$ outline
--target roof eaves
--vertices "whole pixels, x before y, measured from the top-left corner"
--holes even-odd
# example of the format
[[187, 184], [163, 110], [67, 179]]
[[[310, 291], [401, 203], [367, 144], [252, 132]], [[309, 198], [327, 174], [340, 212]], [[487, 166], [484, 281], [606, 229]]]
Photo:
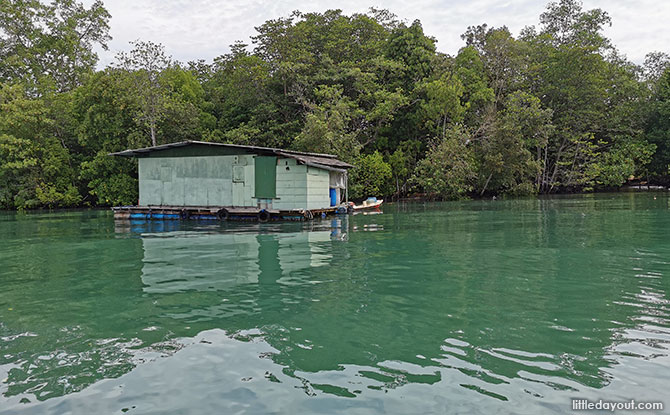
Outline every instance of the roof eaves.
[[354, 167], [353, 165], [349, 164], [338, 159], [334, 159], [314, 156], [306, 156], [281, 152], [279, 152], [278, 155], [295, 159], [299, 161], [304, 164], [310, 165], [314, 165], [327, 166], [334, 168], [346, 169]]
[[347, 172], [346, 168], [338, 168], [330, 166], [312, 162], [301, 162], [305, 165], [312, 167], [329, 171], [333, 171], [341, 173], [345, 173]]

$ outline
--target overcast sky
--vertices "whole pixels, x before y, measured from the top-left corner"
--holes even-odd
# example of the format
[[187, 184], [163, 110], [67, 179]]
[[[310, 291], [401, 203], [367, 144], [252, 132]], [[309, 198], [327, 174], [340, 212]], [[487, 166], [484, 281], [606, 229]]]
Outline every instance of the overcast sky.
[[[210, 60], [229, 51], [229, 45], [238, 39], [249, 43], [249, 37], [255, 33], [254, 27], [269, 19], [288, 16], [294, 9], [306, 12], [338, 8], [347, 14], [367, 11], [368, 7], [386, 8], [408, 22], [418, 19], [422, 22], [425, 33], [436, 38], [438, 51], [453, 54], [464, 44], [460, 36], [468, 26], [486, 23], [490, 26], [508, 25], [515, 37], [524, 26], [537, 24], [547, 2], [543, 0], [390, 0], [382, 2], [378, 0], [314, 0], [308, 1], [288, 0], [103, 0], [112, 17], [110, 23], [112, 40], [109, 45], [110, 51], [100, 51], [100, 66], [106, 66], [119, 50], [129, 50], [129, 41], [139, 39], [162, 43], [173, 57], [183, 62], [199, 59]], [[656, 51], [670, 52], [670, 0], [584, 0], [584, 9], [600, 8], [608, 12], [612, 19], [612, 25], [604, 32], [630, 60], [641, 64], [647, 52]], [[86, 0], [87, 5], [93, 0]]]

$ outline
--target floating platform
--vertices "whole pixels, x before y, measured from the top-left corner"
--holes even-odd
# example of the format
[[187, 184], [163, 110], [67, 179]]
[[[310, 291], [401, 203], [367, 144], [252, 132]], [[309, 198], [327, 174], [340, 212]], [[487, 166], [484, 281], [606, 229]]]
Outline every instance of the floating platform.
[[350, 213], [351, 209], [346, 206], [337, 206], [321, 209], [281, 210], [250, 207], [218, 206], [121, 206], [112, 208], [115, 219], [122, 220], [200, 220], [223, 221], [256, 221], [260, 222], [281, 221], [304, 221], [333, 215]]

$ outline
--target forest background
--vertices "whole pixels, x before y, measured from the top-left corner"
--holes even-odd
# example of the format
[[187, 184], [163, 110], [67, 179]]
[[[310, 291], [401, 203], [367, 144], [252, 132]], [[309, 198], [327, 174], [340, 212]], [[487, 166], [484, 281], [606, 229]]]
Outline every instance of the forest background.
[[641, 66], [631, 62], [601, 33], [612, 21], [602, 9], [585, 10], [579, 0], [563, 0], [549, 3], [536, 26], [525, 27], [516, 38], [506, 27], [471, 26], [464, 29], [462, 47], [454, 57], [436, 51], [436, 40], [424, 32], [420, 21], [405, 22], [387, 10], [371, 9], [365, 14], [344, 15], [339, 9], [312, 14], [297, 12], [261, 24], [249, 45], [237, 42], [212, 62], [202, 60], [185, 63], [173, 60], [160, 44], [138, 40], [104, 69], [97, 69], [96, 47], [108, 47], [110, 15], [100, 0], [87, 7], [74, 0], [54, 0], [48, 4], [35, 0], [3, 0], [0, 4], [0, 208], [17, 209], [136, 204], [137, 198], [137, 161], [108, 156], [110, 152], [188, 140], [254, 145], [334, 154], [355, 166], [350, 175], [350, 197], [419, 195], [443, 199], [612, 190], [633, 179], [668, 185], [670, 178], [670, 55], [651, 51]]

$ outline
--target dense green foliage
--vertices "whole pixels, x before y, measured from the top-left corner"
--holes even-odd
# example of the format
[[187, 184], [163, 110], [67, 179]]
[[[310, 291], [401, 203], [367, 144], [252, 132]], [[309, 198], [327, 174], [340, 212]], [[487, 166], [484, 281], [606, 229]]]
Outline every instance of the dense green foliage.
[[455, 57], [436, 52], [436, 40], [425, 34], [419, 21], [406, 24], [384, 9], [348, 16], [335, 9], [317, 13], [294, 12], [291, 16], [268, 21], [258, 27], [251, 46], [235, 42], [230, 51], [210, 63], [199, 61], [182, 64], [165, 55], [162, 45], [138, 41], [111, 66], [97, 72], [94, 45], [107, 46], [109, 15], [99, 0], [88, 9], [74, 0], [54, 0], [48, 5], [35, 0], [5, 0], [0, 5], [0, 208], [58, 207], [84, 205], [133, 204], [137, 199], [136, 162], [107, 156], [113, 151], [191, 139], [290, 148], [297, 150], [332, 153], [357, 166], [351, 173], [350, 197], [420, 194], [451, 198], [491, 195], [517, 195], [616, 188], [632, 178], [667, 180], [670, 163], [670, 58], [655, 51], [641, 67], [626, 60], [601, 32], [611, 21], [603, 10], [583, 10], [579, 0], [550, 2], [537, 27], [527, 27], [515, 38], [506, 27], [470, 26], [462, 36], [465, 44]]

